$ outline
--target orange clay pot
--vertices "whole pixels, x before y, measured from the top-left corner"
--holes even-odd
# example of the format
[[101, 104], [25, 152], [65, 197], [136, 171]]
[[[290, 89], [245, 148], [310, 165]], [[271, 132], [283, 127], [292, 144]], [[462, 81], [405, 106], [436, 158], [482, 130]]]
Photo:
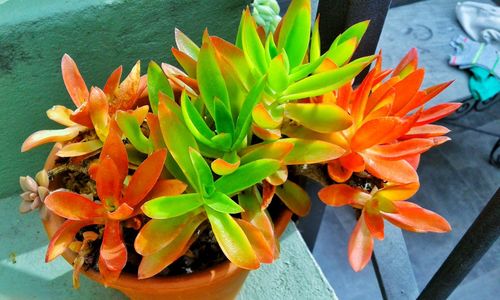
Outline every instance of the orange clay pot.
[[[227, 261], [220, 264], [202, 271], [191, 274], [173, 276], [155, 277], [147, 279], [139, 280], [136, 274], [122, 273], [118, 280], [107, 286], [119, 290], [131, 299], [148, 299], [191, 300], [195, 299], [214, 300], [235, 299], [245, 280], [250, 271], [239, 268], [230, 262]], [[49, 211], [47, 220], [43, 221], [44, 226], [49, 239], [54, 235], [65, 219], [58, 216]], [[289, 210], [285, 210], [275, 219], [275, 226], [276, 232], [280, 237], [291, 218], [292, 214]], [[49, 170], [54, 166], [56, 158], [55, 153], [60, 149], [60, 145], [56, 145], [49, 156], [45, 165], [45, 169]], [[101, 275], [90, 268], [88, 271], [81, 272], [91, 279], [104, 285]], [[72, 264], [76, 256], [74, 252], [67, 250], [62, 255], [68, 263]]]

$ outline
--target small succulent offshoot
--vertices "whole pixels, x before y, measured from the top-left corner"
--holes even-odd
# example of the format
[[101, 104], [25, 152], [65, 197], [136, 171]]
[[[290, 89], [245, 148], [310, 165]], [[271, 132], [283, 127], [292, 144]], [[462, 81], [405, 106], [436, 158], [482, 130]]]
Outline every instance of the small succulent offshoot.
[[21, 196], [21, 203], [18, 210], [22, 213], [27, 213], [39, 209], [41, 218], [46, 220], [46, 209], [44, 205], [45, 198], [49, 195], [49, 178], [48, 174], [46, 170], [41, 170], [36, 174], [35, 179], [29, 176], [20, 176], [20, 186], [23, 192], [20, 196]]

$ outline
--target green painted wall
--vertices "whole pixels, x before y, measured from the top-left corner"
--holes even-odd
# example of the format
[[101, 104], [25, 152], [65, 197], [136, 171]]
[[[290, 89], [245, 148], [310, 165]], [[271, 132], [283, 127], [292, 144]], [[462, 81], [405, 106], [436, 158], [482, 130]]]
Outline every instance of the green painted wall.
[[0, 133], [0, 183], [0, 198], [18, 191], [18, 175], [35, 174], [41, 167], [51, 146], [43, 146], [22, 154], [19, 150], [22, 143], [27, 136], [36, 130], [60, 127], [46, 118], [45, 111], [55, 104], [62, 104], [73, 108], [62, 81], [60, 70], [60, 59], [64, 53], [70, 54], [76, 61], [88, 85], [102, 86], [110, 72], [123, 63], [126, 74], [138, 59], [142, 60], [143, 74], [149, 60], [173, 62], [169, 50], [174, 44], [173, 31], [176, 26], [199, 42], [203, 29], [207, 26], [211, 34], [231, 40], [235, 37], [241, 11], [251, 0], [208, 0], [162, 1], [158, 0], [138, 1], [94, 0], [88, 1], [67, 0], [0, 0], [0, 116], [3, 129]]

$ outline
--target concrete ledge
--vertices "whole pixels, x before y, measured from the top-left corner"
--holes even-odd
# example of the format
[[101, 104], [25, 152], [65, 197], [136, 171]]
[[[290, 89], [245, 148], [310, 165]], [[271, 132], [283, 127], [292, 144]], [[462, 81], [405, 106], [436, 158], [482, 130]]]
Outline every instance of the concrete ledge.
[[[48, 242], [37, 213], [32, 213], [28, 215], [21, 215], [16, 211], [19, 204], [18, 195], [0, 199], [0, 244], [0, 299], [48, 299], [52, 300], [65, 299], [125, 299], [123, 295], [117, 291], [105, 288], [81, 275], [81, 287], [78, 291], [72, 288], [72, 268], [61, 257], [48, 264], [44, 263], [45, 252]], [[239, 296], [239, 300], [278, 300], [311, 299], [318, 300], [337, 299], [334, 292], [313, 258], [295, 225], [291, 222], [281, 240], [281, 256], [278, 261], [270, 265], [264, 265], [259, 270], [251, 272]]]

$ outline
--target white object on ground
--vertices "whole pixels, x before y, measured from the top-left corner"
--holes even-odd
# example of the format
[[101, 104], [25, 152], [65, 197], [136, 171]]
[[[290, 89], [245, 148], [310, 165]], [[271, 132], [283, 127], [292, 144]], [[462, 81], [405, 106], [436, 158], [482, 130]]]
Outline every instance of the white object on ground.
[[458, 2], [456, 6], [456, 14], [459, 21], [466, 33], [476, 41], [491, 43], [493, 42], [500, 43], [500, 8], [490, 4], [468, 1], [464, 2]]

